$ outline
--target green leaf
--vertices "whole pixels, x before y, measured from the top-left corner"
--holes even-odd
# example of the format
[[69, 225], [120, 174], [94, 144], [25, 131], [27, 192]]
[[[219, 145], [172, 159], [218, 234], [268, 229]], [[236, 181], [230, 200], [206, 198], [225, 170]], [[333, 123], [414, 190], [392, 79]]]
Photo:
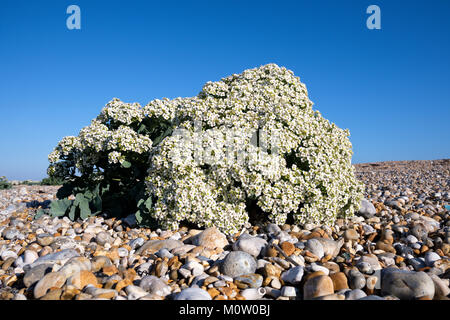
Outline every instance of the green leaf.
[[141, 124], [137, 131], [137, 133], [141, 134], [142, 132], [146, 130], [146, 128], [145, 124]]
[[136, 220], [139, 225], [141, 223], [143, 219], [141, 214], [141, 210], [138, 210], [135, 214]]
[[137, 204], [137, 207], [139, 207], [146, 201], [144, 199], [140, 199]]
[[126, 168], [130, 168], [131, 167], [131, 163], [125, 160], [121, 162], [122, 167]]
[[151, 195], [150, 198], [149, 196], [145, 202], [145, 205], [148, 210], [151, 210], [152, 206], [152, 200]]
[[66, 198], [66, 199], [57, 200], [53, 201], [52, 202], [50, 205], [50, 214], [53, 216], [63, 216], [66, 212], [68, 208], [72, 203], [72, 201]]
[[94, 199], [93, 199], [91, 203], [92, 203], [93, 208], [98, 211], [101, 211], [102, 209], [102, 200], [100, 196], [98, 195], [96, 195]]
[[162, 134], [155, 139], [152, 144], [154, 145], [152, 146], [155, 146], [159, 144], [164, 138], [172, 133], [173, 129], [170, 127], [166, 129], [163, 134]]
[[69, 212], [69, 217], [73, 222], [75, 219], [75, 213], [77, 206], [73, 204], [70, 209]]
[[80, 215], [81, 219], [85, 220], [86, 219], [91, 215], [91, 211], [89, 207], [89, 203], [87, 199], [83, 197], [83, 201], [82, 199], [79, 204], [80, 211]]

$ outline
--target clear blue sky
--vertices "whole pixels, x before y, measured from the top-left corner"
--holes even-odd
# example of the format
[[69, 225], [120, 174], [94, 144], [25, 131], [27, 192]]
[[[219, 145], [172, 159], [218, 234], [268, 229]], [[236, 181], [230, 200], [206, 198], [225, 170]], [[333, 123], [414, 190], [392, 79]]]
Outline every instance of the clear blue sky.
[[[145, 104], [155, 98], [197, 95], [205, 81], [214, 81], [231, 74], [272, 62], [292, 70], [307, 86], [311, 99], [326, 118], [349, 130], [354, 148], [353, 163], [394, 160], [410, 160], [450, 158], [450, 0], [421, 1], [382, 0], [336, 1], [251, 1], [245, 0], [209, 1], [121, 1], [77, 0], [33, 1], [1, 0], [0, 8], [0, 175], [6, 175], [8, 179], [40, 179], [46, 176], [47, 155], [61, 138], [67, 135], [77, 135], [112, 97], [117, 97], [124, 101]], [[381, 9], [381, 30], [366, 29], [366, 7], [376, 3]], [[81, 30], [70, 30], [66, 28], [67, 6], [75, 4], [81, 8]]]

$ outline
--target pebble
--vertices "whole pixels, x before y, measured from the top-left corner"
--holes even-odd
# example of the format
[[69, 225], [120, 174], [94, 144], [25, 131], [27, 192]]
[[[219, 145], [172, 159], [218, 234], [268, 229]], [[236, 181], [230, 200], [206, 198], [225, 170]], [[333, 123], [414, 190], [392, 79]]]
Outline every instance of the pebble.
[[127, 294], [127, 298], [130, 300], [136, 300], [148, 295], [148, 292], [143, 289], [140, 287], [133, 285], [129, 285], [125, 287], [125, 291]]
[[46, 264], [41, 264], [34, 267], [28, 270], [25, 274], [23, 280], [24, 285], [28, 288], [29, 287], [30, 287], [35, 283], [44, 277], [44, 275], [52, 271], [53, 269], [53, 264], [48, 263]]
[[320, 259], [324, 256], [324, 249], [322, 243], [317, 239], [313, 239], [315, 238], [311, 239], [310, 239], [306, 242], [305, 249], [309, 251]]
[[304, 273], [304, 268], [301, 266], [297, 266], [295, 267], [283, 272], [281, 275], [281, 278], [284, 282], [296, 285], [300, 283], [303, 277]]
[[141, 279], [139, 286], [140, 287], [144, 290], [150, 294], [158, 295], [159, 296], [164, 297], [170, 294], [171, 290], [169, 286], [161, 279], [157, 277], [150, 275]]
[[353, 269], [349, 271], [348, 278], [348, 283], [350, 288], [353, 289], [362, 289], [364, 288], [366, 284], [366, 280], [363, 274], [357, 270]]
[[260, 274], [256, 274], [255, 273], [251, 274], [248, 274], [240, 276], [234, 278], [234, 282], [238, 287], [242, 289], [247, 288], [257, 288], [261, 286], [263, 282], [263, 278]]
[[296, 288], [292, 286], [283, 286], [281, 290], [281, 295], [287, 297], [296, 297], [297, 293], [296, 292]]
[[337, 291], [349, 288], [347, 278], [344, 272], [337, 272], [329, 275], [332, 280], [333, 284], [334, 290]]
[[42, 256], [31, 264], [30, 263], [30, 267], [33, 267], [40, 264], [44, 263], [48, 263], [57, 264], [61, 265], [71, 258], [79, 256], [79, 254], [76, 250], [72, 249], [65, 249], [60, 251]]
[[188, 288], [183, 290], [177, 294], [174, 300], [212, 300], [212, 299], [208, 292], [202, 289], [198, 288]]
[[141, 255], [146, 254], [144, 253], [148, 252], [152, 253], [164, 248], [171, 250], [175, 248], [180, 247], [184, 245], [184, 243], [178, 240], [168, 239], [164, 240], [150, 240], [144, 243], [140, 248], [136, 250], [136, 254]]
[[196, 246], [201, 246], [212, 249], [219, 248], [223, 248], [228, 245], [228, 241], [225, 235], [219, 231], [215, 227], [211, 227], [204, 230], [198, 234], [192, 237], [192, 244]]
[[234, 251], [242, 251], [247, 253], [255, 257], [255, 258], [259, 256], [261, 252], [267, 245], [268, 244], [266, 240], [259, 237], [255, 237], [250, 235], [247, 233], [243, 233], [233, 245], [232, 247]]
[[345, 299], [348, 300], [358, 300], [367, 296], [367, 294], [363, 291], [360, 289], [352, 289], [354, 290], [349, 290], [345, 292]]
[[419, 272], [402, 270], [392, 269], [387, 269], [382, 273], [381, 286], [381, 291], [383, 295], [392, 295], [397, 297], [402, 300], [410, 300], [425, 297], [433, 299], [435, 291], [434, 281], [424, 272]]
[[226, 275], [232, 277], [236, 277], [242, 275], [253, 273], [256, 271], [256, 261], [253, 256], [246, 252], [240, 251], [232, 251], [227, 255], [222, 263], [222, 272]]
[[376, 209], [373, 204], [369, 200], [365, 199], [362, 199], [361, 204], [361, 206], [358, 212], [356, 213], [361, 216], [362, 216], [367, 219], [373, 217], [376, 213]]
[[49, 272], [51, 273], [47, 273], [44, 277], [39, 280], [34, 288], [33, 293], [35, 298], [38, 299], [42, 297], [47, 294], [48, 289], [53, 288], [61, 288], [64, 284], [66, 279], [65, 278], [61, 273], [55, 272]]
[[305, 300], [310, 300], [313, 298], [329, 295], [334, 293], [333, 281], [329, 276], [323, 275], [319, 275], [308, 279], [304, 285], [303, 292], [303, 296]]
[[266, 290], [263, 288], [247, 288], [249, 289], [245, 289], [241, 292], [241, 296], [245, 298], [247, 300], [258, 300], [262, 298], [266, 293]]
[[436, 261], [441, 260], [441, 258], [437, 253], [430, 251], [428, 251], [425, 255], [425, 263], [427, 266], [432, 267]]

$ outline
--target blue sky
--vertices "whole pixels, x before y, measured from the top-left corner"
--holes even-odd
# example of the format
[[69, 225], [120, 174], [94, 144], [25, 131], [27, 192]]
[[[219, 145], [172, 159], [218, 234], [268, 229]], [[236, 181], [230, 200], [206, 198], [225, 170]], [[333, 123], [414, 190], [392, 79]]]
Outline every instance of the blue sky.
[[[61, 138], [67, 135], [75, 135], [94, 118], [111, 98], [117, 97], [124, 101], [145, 104], [155, 98], [197, 95], [204, 83], [268, 63], [274, 63], [292, 70], [306, 84], [311, 99], [325, 117], [351, 132], [355, 163], [394, 160], [412, 160], [449, 158], [450, 154], [450, 1], [442, 0], [424, 1], [379, 0], [331, 1], [252, 1], [248, 0], [208, 1], [111, 1], [87, 0], [24, 1], [2, 0], [0, 4], [0, 174], [10, 179], [40, 179], [46, 176], [47, 155]], [[372, 3], [381, 8], [381, 30], [370, 30], [366, 28], [367, 8]], [[67, 6], [77, 4], [81, 10], [81, 30], [69, 30], [66, 26]]]

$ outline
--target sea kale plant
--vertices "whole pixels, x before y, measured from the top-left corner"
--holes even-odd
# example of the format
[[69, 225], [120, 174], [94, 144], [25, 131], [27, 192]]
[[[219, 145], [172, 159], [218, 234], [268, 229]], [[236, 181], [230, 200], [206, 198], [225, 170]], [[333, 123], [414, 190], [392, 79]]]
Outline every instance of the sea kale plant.
[[49, 176], [67, 181], [58, 192], [58, 200], [51, 203], [50, 214], [84, 218], [101, 212], [118, 217], [133, 213], [141, 224], [156, 224], [166, 228], [175, 229], [184, 224], [206, 227], [214, 226], [231, 235], [248, 222], [301, 223], [332, 224], [336, 219], [351, 216], [359, 207], [362, 196], [362, 185], [355, 177], [351, 163], [352, 150], [348, 130], [342, 130], [312, 109], [313, 103], [309, 100], [306, 87], [291, 71], [272, 63], [238, 74], [234, 74], [216, 82], [207, 82], [196, 97], [154, 100], [143, 107], [136, 103], [130, 104], [114, 99], [105, 106], [98, 117], [80, 131], [79, 136], [64, 137], [49, 156]]

